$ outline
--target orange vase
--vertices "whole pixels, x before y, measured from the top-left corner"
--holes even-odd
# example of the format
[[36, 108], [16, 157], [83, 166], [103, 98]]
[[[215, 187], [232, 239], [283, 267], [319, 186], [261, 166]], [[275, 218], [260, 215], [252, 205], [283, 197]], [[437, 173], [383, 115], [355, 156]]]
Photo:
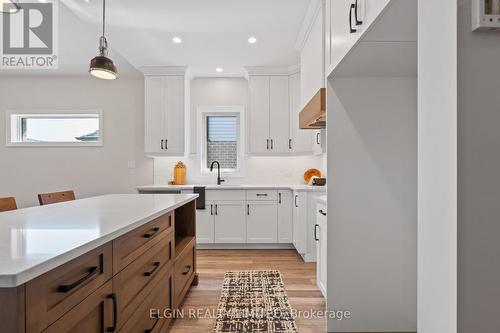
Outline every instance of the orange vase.
[[175, 165], [173, 174], [174, 176], [174, 181], [176, 185], [184, 185], [186, 180], [186, 166], [180, 161]]

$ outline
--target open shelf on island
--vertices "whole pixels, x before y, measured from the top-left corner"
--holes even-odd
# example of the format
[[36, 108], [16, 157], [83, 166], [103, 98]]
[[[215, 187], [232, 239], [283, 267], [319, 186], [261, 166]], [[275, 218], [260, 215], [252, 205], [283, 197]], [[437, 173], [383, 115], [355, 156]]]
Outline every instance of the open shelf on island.
[[186, 248], [190, 245], [195, 241], [195, 237], [193, 236], [189, 236], [177, 237], [176, 235], [175, 242], [175, 254], [176, 258], [180, 256]]
[[186, 248], [195, 246], [195, 237], [196, 219], [195, 200], [175, 210], [175, 215], [175, 258], [181, 256]]

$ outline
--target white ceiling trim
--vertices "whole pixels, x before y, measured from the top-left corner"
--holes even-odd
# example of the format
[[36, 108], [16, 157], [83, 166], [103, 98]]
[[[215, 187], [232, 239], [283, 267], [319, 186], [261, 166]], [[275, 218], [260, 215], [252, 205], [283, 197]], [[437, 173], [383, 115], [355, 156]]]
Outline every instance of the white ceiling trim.
[[139, 70], [146, 76], [158, 76], [173, 75], [171, 76], [185, 75], [187, 70], [188, 70], [188, 67], [184, 66], [146, 66], [142, 67], [139, 67]]
[[297, 39], [295, 44], [295, 48], [300, 51], [304, 48], [305, 44], [308, 39], [314, 24], [319, 15], [322, 14], [323, 9], [325, 5], [325, 0], [312, 0], [310, 3], [298, 34]]
[[295, 74], [300, 72], [300, 64], [289, 66], [249, 66], [244, 68], [250, 76], [255, 76], [276, 75], [280, 75], [287, 76]]

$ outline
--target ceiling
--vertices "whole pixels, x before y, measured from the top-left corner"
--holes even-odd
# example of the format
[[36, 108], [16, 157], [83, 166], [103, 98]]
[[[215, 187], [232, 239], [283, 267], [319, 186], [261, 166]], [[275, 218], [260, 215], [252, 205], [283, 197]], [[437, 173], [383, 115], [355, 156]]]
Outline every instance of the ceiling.
[[[189, 66], [191, 73], [195, 76], [241, 76], [245, 74], [244, 66], [290, 66], [299, 62], [299, 54], [294, 46], [310, 0], [149, 0], [145, 1], [129, 0], [108, 0], [106, 12], [107, 37], [111, 49], [110, 56], [118, 63], [121, 73], [124, 65], [126, 71], [146, 66]], [[63, 71], [86, 70], [89, 59], [96, 54], [102, 14], [102, 0], [62, 0], [60, 11], [60, 66]], [[246, 41], [251, 35], [257, 38], [257, 44], [250, 44]], [[174, 36], [182, 38], [182, 44], [176, 44], [171, 41]], [[218, 66], [224, 69], [222, 74], [215, 71]]]

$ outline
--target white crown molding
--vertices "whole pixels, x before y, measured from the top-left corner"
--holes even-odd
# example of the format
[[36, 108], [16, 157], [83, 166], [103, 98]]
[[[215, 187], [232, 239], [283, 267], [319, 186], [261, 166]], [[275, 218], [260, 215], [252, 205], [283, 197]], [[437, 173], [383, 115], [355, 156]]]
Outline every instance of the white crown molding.
[[184, 66], [146, 66], [142, 67], [137, 68], [146, 76], [155, 76], [174, 75], [176, 76], [181, 75], [185, 75], [187, 71], [188, 67]]
[[300, 72], [300, 64], [296, 64], [291, 66], [249, 66], [245, 68], [249, 76], [254, 76], [275, 75], [280, 75], [287, 76], [295, 74]]
[[313, 26], [317, 18], [322, 12], [325, 5], [325, 0], [312, 0], [310, 3], [306, 13], [303, 20], [302, 25], [296, 40], [295, 47], [298, 51], [302, 51], [306, 42], [308, 39]]

